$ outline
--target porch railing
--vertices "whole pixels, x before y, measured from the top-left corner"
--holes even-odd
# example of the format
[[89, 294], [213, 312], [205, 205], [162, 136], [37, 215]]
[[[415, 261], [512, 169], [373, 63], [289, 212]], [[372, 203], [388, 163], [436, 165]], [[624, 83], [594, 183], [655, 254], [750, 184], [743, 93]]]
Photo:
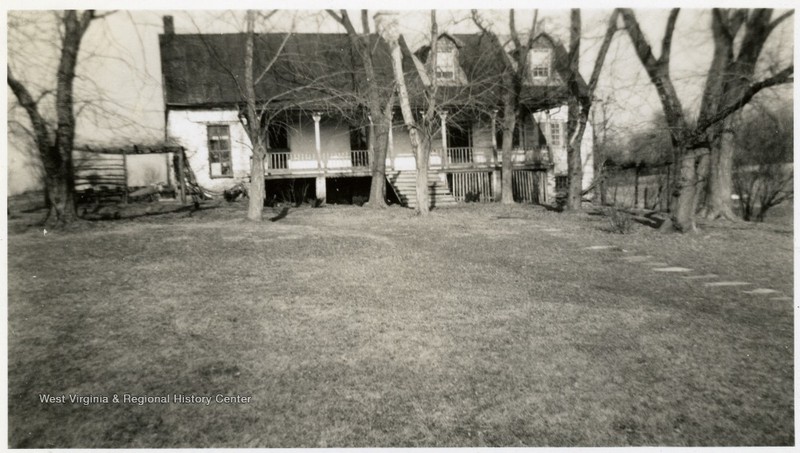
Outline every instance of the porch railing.
[[[468, 167], [492, 165], [497, 165], [501, 163], [502, 159], [502, 151], [489, 147], [452, 147], [443, 152], [441, 148], [433, 148], [432, 153], [441, 157], [443, 167]], [[512, 150], [512, 162], [516, 164], [546, 163], [550, 161], [547, 147], [538, 147], [534, 148], [516, 148]]]
[[287, 150], [273, 151], [271, 149], [268, 153], [268, 169], [289, 169], [289, 162], [291, 158], [291, 152]]
[[370, 151], [366, 150], [350, 150], [351, 159], [351, 163], [353, 167], [370, 167]]

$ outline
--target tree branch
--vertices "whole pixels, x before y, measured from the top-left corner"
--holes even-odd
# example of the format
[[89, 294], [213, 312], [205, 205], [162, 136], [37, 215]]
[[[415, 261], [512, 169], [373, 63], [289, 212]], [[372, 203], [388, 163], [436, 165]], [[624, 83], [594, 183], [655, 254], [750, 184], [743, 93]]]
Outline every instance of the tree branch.
[[366, 9], [362, 9], [361, 12], [362, 31], [365, 36], [368, 36], [370, 33], [369, 19], [368, 12]]
[[[282, 53], [286, 45], [292, 34], [291, 31], [286, 34], [279, 47], [275, 53], [270, 61], [258, 77], [254, 80], [254, 85], [258, 85], [261, 81], [266, 75], [273, 66], [279, 57]], [[294, 23], [291, 28], [294, 29]]]
[[618, 29], [617, 25], [619, 10], [615, 9], [611, 14], [605, 36], [600, 48], [588, 85], [590, 99], [595, 90], [598, 83], [600, 74], [614, 35]]
[[36, 103], [27, 88], [18, 80], [13, 75], [10, 66], [7, 66], [7, 82], [12, 91], [16, 96], [19, 103], [28, 115], [34, 130], [34, 138], [39, 148], [42, 149], [48, 145], [49, 133], [44, 119], [38, 111]]
[[794, 14], [794, 10], [789, 10], [778, 17], [773, 21], [769, 24], [768, 28], [769, 32], [770, 32], [775, 28], [783, 21]]
[[343, 18], [337, 14], [334, 10], [328, 9], [324, 10], [333, 18], [338, 22], [343, 25], [344, 25]]
[[749, 85], [741, 94], [738, 99], [733, 100], [717, 111], [717, 113], [698, 123], [689, 139], [690, 147], [697, 143], [701, 138], [707, 129], [714, 124], [726, 118], [749, 102], [757, 93], [763, 89], [782, 84], [793, 82], [793, 65], [790, 65], [778, 73], [773, 76], [758, 82]]
[[676, 23], [680, 9], [674, 7], [671, 11], [667, 22], [665, 34], [662, 41], [662, 45], [661, 54], [658, 60], [660, 64], [667, 66], [670, 58], [672, 39]]
[[516, 49], [520, 49], [521, 45], [518, 33], [516, 29], [515, 22], [515, 12], [513, 8], [509, 10], [509, 25], [511, 38], [513, 41]]

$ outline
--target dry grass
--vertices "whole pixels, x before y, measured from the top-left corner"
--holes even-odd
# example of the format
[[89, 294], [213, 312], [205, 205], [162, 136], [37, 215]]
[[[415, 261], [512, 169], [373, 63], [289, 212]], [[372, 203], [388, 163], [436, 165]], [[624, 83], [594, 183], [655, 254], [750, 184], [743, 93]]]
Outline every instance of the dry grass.
[[[736, 288], [704, 289], [701, 285], [620, 260], [621, 252], [584, 250], [589, 245], [613, 244], [677, 265], [762, 284], [792, 294], [792, 227], [765, 225], [708, 228], [696, 236], [661, 235], [637, 224], [633, 234], [622, 236], [603, 232], [606, 220], [597, 216], [552, 213], [528, 207], [470, 206], [439, 211], [422, 220], [399, 208], [374, 213], [354, 206], [291, 210], [283, 220], [258, 224], [244, 222], [240, 204], [202, 211], [93, 223], [45, 236], [20, 218], [10, 220], [9, 257], [9, 443], [15, 447], [203, 447], [756, 445], [793, 445], [793, 302], [743, 294]], [[49, 405], [39, 403], [38, 393], [107, 395], [124, 392], [153, 395], [176, 393], [248, 395], [254, 402], [243, 405]], [[546, 234], [534, 225], [561, 229]]]

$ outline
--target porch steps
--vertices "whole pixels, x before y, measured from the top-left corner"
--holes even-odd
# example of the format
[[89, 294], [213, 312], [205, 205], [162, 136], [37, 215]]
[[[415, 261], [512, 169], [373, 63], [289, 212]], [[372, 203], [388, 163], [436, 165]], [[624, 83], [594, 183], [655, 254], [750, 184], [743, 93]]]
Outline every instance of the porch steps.
[[[399, 171], [387, 174], [389, 181], [395, 189], [402, 202], [411, 209], [416, 208], [416, 171], [412, 170], [410, 171]], [[446, 183], [440, 180], [439, 172], [433, 171], [429, 171], [428, 180], [429, 195], [431, 200], [430, 207], [455, 206], [457, 202], [451, 193]]]

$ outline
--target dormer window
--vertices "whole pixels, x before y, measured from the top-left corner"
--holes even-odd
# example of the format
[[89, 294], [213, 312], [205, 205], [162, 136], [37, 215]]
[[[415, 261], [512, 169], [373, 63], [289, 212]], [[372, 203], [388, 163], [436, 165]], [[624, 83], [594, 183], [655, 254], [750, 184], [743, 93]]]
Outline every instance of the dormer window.
[[455, 53], [451, 50], [444, 51], [437, 51], [436, 64], [436, 75], [439, 80], [453, 80], [455, 77]]
[[454, 43], [448, 38], [440, 38], [438, 42], [436, 53], [436, 76], [438, 80], [445, 81], [452, 81], [456, 79], [457, 65], [457, 49]]
[[534, 78], [549, 78], [551, 69], [551, 49], [532, 49], [529, 55], [531, 76]]

